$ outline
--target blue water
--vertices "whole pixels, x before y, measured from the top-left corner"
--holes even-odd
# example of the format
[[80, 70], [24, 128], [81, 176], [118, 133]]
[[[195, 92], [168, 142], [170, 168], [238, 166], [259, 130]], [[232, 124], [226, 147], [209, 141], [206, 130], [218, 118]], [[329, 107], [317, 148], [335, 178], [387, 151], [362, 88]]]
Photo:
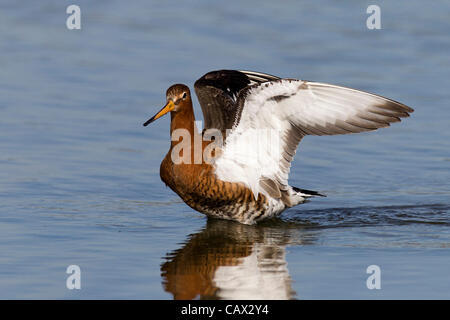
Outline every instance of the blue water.
[[[366, 9], [372, 1], [245, 1], [214, 2], [206, 1], [76, 1], [82, 12], [81, 30], [66, 29], [66, 7], [74, 1], [46, 0], [28, 2], [3, 0], [0, 5], [0, 298], [65, 299], [129, 298], [150, 299], [197, 298], [226, 298], [335, 299], [450, 298], [450, 107], [450, 4], [446, 1], [376, 1], [381, 9], [382, 30], [366, 29]], [[172, 83], [185, 83], [192, 88], [194, 81], [206, 72], [223, 68], [256, 70], [282, 76], [333, 83], [373, 92], [402, 102], [416, 109], [411, 118], [384, 130], [351, 136], [307, 137], [301, 143], [289, 177], [292, 185], [324, 192], [327, 196], [288, 210], [278, 219], [252, 227], [224, 221], [210, 221], [190, 208], [159, 180], [159, 165], [169, 146], [169, 116], [145, 128], [141, 125], [165, 103], [165, 91]], [[81, 290], [66, 289], [67, 267], [74, 264], [81, 268]], [[369, 290], [366, 285], [368, 265], [381, 267], [381, 289]], [[201, 120], [201, 111], [195, 100], [195, 115]]]

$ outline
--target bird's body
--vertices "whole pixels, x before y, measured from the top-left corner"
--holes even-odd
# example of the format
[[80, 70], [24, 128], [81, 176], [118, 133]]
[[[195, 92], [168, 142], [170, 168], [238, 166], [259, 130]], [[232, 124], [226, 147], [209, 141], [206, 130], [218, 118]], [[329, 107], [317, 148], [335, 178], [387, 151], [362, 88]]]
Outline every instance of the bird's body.
[[[249, 224], [278, 215], [287, 208], [304, 202], [307, 198], [322, 194], [293, 187], [288, 184], [289, 169], [298, 144], [305, 135], [327, 135], [353, 133], [374, 130], [398, 121], [414, 110], [404, 105], [383, 97], [344, 87], [292, 79], [283, 79], [262, 73], [243, 71], [222, 70], [207, 73], [194, 84], [204, 116], [204, 133], [212, 130], [214, 139], [205, 139], [196, 127], [189, 87], [182, 85], [175, 85], [168, 89], [167, 95], [168, 103], [159, 113], [145, 123], [145, 125], [171, 111], [171, 146], [160, 167], [161, 179], [192, 208], [209, 216], [233, 220]], [[210, 157], [204, 155], [209, 151]]]
[[[193, 152], [190, 154], [191, 160], [187, 163], [177, 163], [173, 161], [173, 150], [179, 141], [172, 141], [170, 149], [161, 163], [160, 170], [161, 180], [182, 198], [182, 200], [192, 208], [209, 216], [214, 217], [233, 220], [248, 224], [261, 220], [267, 217], [274, 216], [284, 210], [285, 206], [277, 201], [260, 194], [255, 198], [251, 190], [241, 182], [229, 182], [219, 179], [215, 173], [214, 165], [205, 161], [195, 164]], [[180, 129], [186, 129], [190, 134], [191, 139], [188, 143], [193, 151], [196, 138], [201, 134], [196, 127], [192, 108], [185, 113], [172, 114], [171, 127], [171, 132]], [[201, 145], [202, 153], [212, 142], [202, 140]]]
[[161, 179], [174, 191], [182, 198], [182, 200], [192, 208], [209, 216], [219, 218], [234, 220], [248, 224], [258, 221], [267, 217], [274, 216], [282, 211], [286, 207], [276, 201], [269, 199], [261, 193], [256, 200], [251, 190], [242, 183], [236, 182], [229, 182], [218, 179], [214, 173], [214, 168], [209, 164], [197, 164], [191, 165], [187, 169], [185, 164], [175, 164], [170, 160], [170, 156], [166, 156], [161, 165]]

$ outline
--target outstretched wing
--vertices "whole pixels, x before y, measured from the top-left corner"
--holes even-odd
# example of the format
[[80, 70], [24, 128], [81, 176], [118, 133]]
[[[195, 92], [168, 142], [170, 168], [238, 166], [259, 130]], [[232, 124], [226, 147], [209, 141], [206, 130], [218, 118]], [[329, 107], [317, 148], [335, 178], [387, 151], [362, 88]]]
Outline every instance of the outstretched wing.
[[209, 72], [195, 82], [194, 87], [203, 112], [205, 129], [217, 129], [222, 130], [231, 129], [234, 122], [237, 116], [236, 113], [238, 111], [237, 104], [237, 98], [241, 90], [251, 85], [258, 84], [280, 78], [273, 76], [267, 74], [249, 71], [223, 70]]
[[301, 139], [306, 135], [329, 135], [355, 133], [386, 127], [391, 123], [400, 121], [401, 117], [408, 117], [413, 110], [404, 104], [373, 94], [349, 88], [329, 84], [289, 79], [281, 79], [248, 87], [239, 94], [237, 113], [241, 115], [235, 122], [232, 131], [228, 136], [221, 156], [216, 159], [215, 168], [218, 178], [225, 181], [242, 182], [252, 189], [256, 198], [259, 192], [265, 192], [265, 186], [270, 185], [270, 193], [274, 195], [274, 187], [281, 191], [288, 189], [288, 176], [291, 162]]

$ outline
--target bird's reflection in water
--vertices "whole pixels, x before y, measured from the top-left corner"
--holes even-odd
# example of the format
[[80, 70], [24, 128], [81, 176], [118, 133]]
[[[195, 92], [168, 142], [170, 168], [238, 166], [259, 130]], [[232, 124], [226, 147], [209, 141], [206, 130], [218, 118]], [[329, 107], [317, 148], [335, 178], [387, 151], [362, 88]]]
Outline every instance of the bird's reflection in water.
[[172, 294], [175, 299], [292, 299], [297, 297], [292, 287], [286, 260], [286, 246], [290, 244], [306, 244], [313, 241], [315, 237], [303, 237], [301, 228], [297, 225], [293, 227], [286, 223], [277, 221], [262, 225], [250, 226], [223, 220], [209, 219], [205, 228], [196, 234], [190, 235], [183, 247], [168, 254], [161, 268], [164, 289]]

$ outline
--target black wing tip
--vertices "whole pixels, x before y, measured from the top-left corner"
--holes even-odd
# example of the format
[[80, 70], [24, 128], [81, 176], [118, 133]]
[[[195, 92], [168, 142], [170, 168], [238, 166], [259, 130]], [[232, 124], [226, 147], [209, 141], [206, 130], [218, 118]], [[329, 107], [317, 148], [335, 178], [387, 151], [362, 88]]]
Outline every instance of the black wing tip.
[[398, 108], [402, 109], [402, 111], [408, 114], [408, 116], [410, 115], [407, 113], [413, 113], [414, 111], [414, 109], [400, 102], [394, 100], [390, 100], [396, 104]]
[[412, 108], [408, 106], [404, 105], [403, 106], [407, 109], [405, 110], [409, 113], [413, 113], [415, 110]]
[[405, 116], [409, 113], [415, 112], [413, 111], [415, 110], [406, 105], [402, 103], [398, 102], [394, 100], [391, 100], [387, 98], [384, 99], [388, 100], [383, 104], [377, 105], [377, 107], [383, 108], [391, 111], [395, 111], [396, 112], [405, 114]]

